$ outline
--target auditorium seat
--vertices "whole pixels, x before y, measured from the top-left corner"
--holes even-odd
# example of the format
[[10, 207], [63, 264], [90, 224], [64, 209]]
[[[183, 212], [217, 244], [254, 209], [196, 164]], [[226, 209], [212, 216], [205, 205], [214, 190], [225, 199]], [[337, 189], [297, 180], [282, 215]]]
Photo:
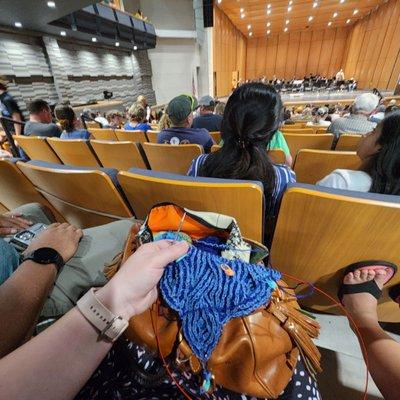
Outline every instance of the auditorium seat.
[[48, 207], [54, 214], [58, 222], [65, 222], [64, 218], [59, 215], [43, 195], [38, 192], [34, 186], [20, 170], [13, 161], [5, 159], [0, 160], [0, 203], [9, 210], [11, 210], [25, 204], [32, 203], [39, 203]]
[[284, 136], [290, 150], [291, 154], [294, 159], [299, 149], [309, 149], [330, 150], [332, 145], [333, 138], [333, 134], [318, 134], [320, 135], [312, 134], [300, 134], [284, 133]]
[[286, 157], [284, 151], [280, 149], [272, 149], [268, 151], [268, 155], [271, 161], [272, 162], [276, 164], [285, 164], [286, 160]]
[[97, 122], [93, 121], [85, 121], [86, 125], [86, 128], [89, 130], [93, 128], [97, 128], [101, 129], [101, 124]]
[[115, 134], [113, 129], [109, 129], [91, 128], [89, 131], [94, 139], [97, 140], [104, 140], [117, 141], [117, 138]]
[[146, 133], [147, 138], [149, 143], [157, 143], [158, 136], [160, 132], [161, 131], [155, 130], [148, 130]]
[[200, 145], [194, 144], [175, 145], [148, 143], [143, 143], [142, 145], [148, 161], [152, 170], [186, 175], [191, 164], [192, 160], [203, 153], [203, 149]]
[[131, 168], [137, 168], [148, 169], [148, 164], [145, 155], [140, 143], [134, 143], [129, 141], [123, 142], [101, 141], [95, 140], [91, 140], [90, 143], [98, 158], [103, 166], [109, 168], [115, 168], [119, 170], [127, 170]]
[[215, 143], [215, 144], [219, 144], [221, 140], [221, 133], [218, 131], [212, 131], [211, 133], [210, 131], [210, 136], [211, 136]]
[[363, 137], [363, 135], [355, 134], [341, 134], [339, 138], [335, 148], [335, 150], [344, 151], [356, 151], [360, 142]]
[[261, 242], [263, 237], [263, 188], [260, 182], [229, 180], [210, 178], [195, 178], [147, 170], [133, 169], [128, 172], [119, 172], [118, 178], [122, 188], [138, 219], [144, 219], [153, 206], [161, 202], [169, 202], [198, 211], [207, 211], [225, 214], [236, 218], [242, 232], [245, 237]]
[[16, 140], [18, 144], [28, 156], [31, 160], [40, 160], [54, 163], [63, 164], [47, 141], [45, 137], [32, 136], [14, 135], [14, 140]]
[[303, 149], [298, 152], [294, 162], [293, 168], [296, 174], [296, 178], [297, 182], [314, 184], [336, 169], [346, 169], [357, 170], [361, 163], [361, 161], [355, 152], [343, 152], [327, 150], [317, 150]]
[[109, 175], [118, 173], [116, 170], [112, 171], [80, 167], [60, 166], [54, 164], [38, 162], [23, 163], [17, 162], [18, 167], [37, 189], [68, 222], [82, 228], [86, 228], [108, 223], [120, 219], [132, 217], [132, 213], [126, 204], [122, 195]]
[[212, 145], [211, 150], [211, 152], [215, 152], [219, 150], [221, 147], [220, 145], [216, 144], [214, 145]]
[[312, 128], [292, 128], [288, 126], [284, 126], [282, 129], [283, 134], [284, 133], [297, 134], [315, 134], [315, 130]]
[[96, 167], [101, 166], [101, 165], [90, 146], [89, 142], [85, 140], [77, 139], [72, 140], [68, 139], [48, 138], [47, 141], [64, 164], [75, 166]]
[[146, 135], [144, 131], [136, 130], [134, 131], [130, 130], [116, 129], [115, 132], [116, 136], [119, 141], [127, 141], [143, 143], [148, 141]]
[[[282, 199], [271, 250], [271, 265], [284, 273], [283, 278], [291, 285], [299, 282], [289, 279], [289, 275], [306, 282], [311, 282], [335, 297], [346, 266], [352, 263], [363, 260], [380, 259], [390, 261], [400, 265], [400, 253], [397, 248], [400, 241], [400, 230], [396, 229], [396, 221], [400, 221], [400, 196], [392, 196], [321, 188], [311, 185], [294, 184], [289, 186]], [[399, 306], [388, 298], [387, 289], [400, 282], [400, 274], [397, 274], [389, 284], [385, 286], [383, 298], [379, 301], [378, 311], [381, 321], [400, 322]], [[310, 298], [301, 302], [314, 309], [333, 313], [342, 312], [323, 296], [315, 292]], [[299, 292], [299, 295], [309, 291], [309, 287]]]

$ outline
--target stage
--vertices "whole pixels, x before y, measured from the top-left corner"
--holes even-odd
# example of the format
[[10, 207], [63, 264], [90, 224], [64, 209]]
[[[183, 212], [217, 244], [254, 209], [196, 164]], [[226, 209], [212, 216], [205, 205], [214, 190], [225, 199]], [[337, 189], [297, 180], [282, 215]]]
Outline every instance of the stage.
[[[355, 98], [360, 94], [365, 93], [371, 93], [373, 90], [357, 90], [352, 92], [344, 91], [331, 91], [307, 92], [285, 93], [280, 93], [285, 106], [293, 106], [306, 104], [311, 104], [317, 106], [319, 105], [340, 103], [344, 105], [351, 104], [353, 103]], [[393, 91], [381, 91], [381, 93], [384, 98], [385, 103], [393, 99], [400, 101], [400, 96], [393, 96]], [[226, 102], [229, 97], [222, 97], [217, 100]]]

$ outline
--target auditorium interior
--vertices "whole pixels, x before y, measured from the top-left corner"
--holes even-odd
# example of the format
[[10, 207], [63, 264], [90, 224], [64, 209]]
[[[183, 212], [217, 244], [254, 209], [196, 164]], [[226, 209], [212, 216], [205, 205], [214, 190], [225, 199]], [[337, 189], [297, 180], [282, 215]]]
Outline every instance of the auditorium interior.
[[125, 400], [131, 399], [296, 400], [399, 400], [400, 374], [400, 163], [400, 0], [1, 0], [0, 5], [0, 316], [5, 332], [0, 334], [0, 399]]

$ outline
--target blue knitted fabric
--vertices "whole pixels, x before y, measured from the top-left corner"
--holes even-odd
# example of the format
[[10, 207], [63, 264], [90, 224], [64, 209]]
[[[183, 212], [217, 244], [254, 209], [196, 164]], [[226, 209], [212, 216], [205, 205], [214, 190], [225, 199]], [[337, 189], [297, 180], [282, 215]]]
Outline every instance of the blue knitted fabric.
[[[264, 305], [268, 304], [272, 290], [277, 287], [276, 281], [280, 279], [281, 275], [278, 271], [256, 264], [248, 264], [238, 260], [228, 260], [192, 246], [184, 258], [168, 265], [160, 282], [161, 293], [167, 304], [179, 314], [182, 323], [183, 333], [194, 354], [205, 363], [209, 359], [221, 336], [224, 325], [233, 318], [249, 315], [255, 310]], [[221, 267], [221, 264], [226, 264], [235, 272], [234, 276], [227, 276]]]

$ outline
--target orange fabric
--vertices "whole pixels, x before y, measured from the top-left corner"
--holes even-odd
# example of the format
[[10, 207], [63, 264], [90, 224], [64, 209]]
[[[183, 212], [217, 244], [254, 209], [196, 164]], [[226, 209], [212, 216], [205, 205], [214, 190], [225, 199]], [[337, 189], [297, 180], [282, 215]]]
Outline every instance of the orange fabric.
[[[185, 211], [180, 207], [173, 205], [167, 205], [163, 206], [159, 206], [151, 210], [148, 220], [148, 225], [153, 234], [163, 231], [176, 231], [179, 229]], [[193, 239], [197, 240], [209, 236], [215, 236], [225, 238], [229, 236], [228, 232], [215, 228], [208, 227], [202, 224], [193, 218], [186, 214], [180, 232], [186, 233], [188, 235]]]

